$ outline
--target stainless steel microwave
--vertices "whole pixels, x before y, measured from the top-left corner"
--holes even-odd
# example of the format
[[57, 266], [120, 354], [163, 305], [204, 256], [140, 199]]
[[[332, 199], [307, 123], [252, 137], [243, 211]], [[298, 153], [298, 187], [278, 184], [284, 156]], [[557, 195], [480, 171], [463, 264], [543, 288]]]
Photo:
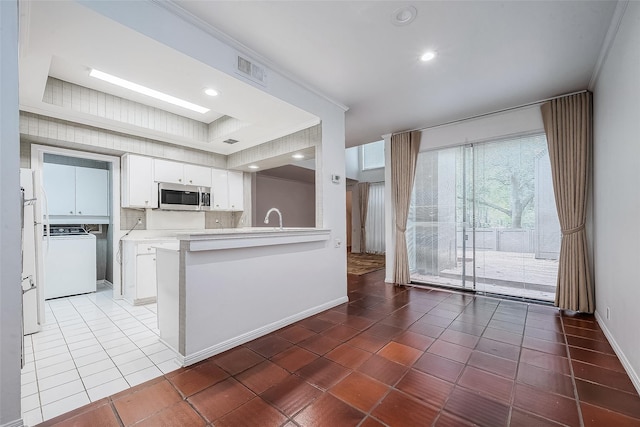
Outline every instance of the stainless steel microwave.
[[211, 189], [208, 187], [193, 186], [165, 183], [159, 183], [159, 208], [169, 210], [188, 210], [192, 211], [209, 210], [211, 203]]

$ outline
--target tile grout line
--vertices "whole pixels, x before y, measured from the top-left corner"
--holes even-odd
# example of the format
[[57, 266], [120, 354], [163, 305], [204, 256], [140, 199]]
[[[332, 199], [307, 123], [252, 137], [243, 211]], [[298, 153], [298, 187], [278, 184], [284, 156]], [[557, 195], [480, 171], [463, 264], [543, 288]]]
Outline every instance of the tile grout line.
[[585, 426], [582, 412], [581, 408], [579, 395], [578, 393], [576, 379], [571, 357], [570, 350], [565, 329], [563, 311], [561, 311], [560, 317], [563, 336], [564, 337], [565, 345], [569, 367], [571, 376], [571, 380], [575, 397], [575, 401], [577, 409], [580, 425], [581, 427]]
[[[48, 302], [50, 314], [54, 319], [56, 325], [55, 330], [60, 333], [62, 339], [75, 368], [63, 372], [69, 372], [74, 371], [77, 373], [85, 393], [91, 402], [85, 382], [84, 378], [80, 373], [79, 368], [76, 361], [78, 357], [74, 356], [67, 340], [70, 337], [86, 333], [90, 333], [93, 337], [88, 339], [94, 339], [101, 348], [108, 356], [106, 360], [110, 360], [118, 370], [120, 376], [127, 384], [130, 389], [132, 386], [120, 369], [114, 362], [112, 357], [104, 346], [97, 333], [101, 329], [96, 329], [87, 322], [90, 320], [108, 320], [111, 324], [109, 327], [113, 326], [136, 346], [136, 349], [142, 351], [146, 358], [150, 360], [154, 367], [164, 374], [155, 362], [134, 341], [130, 339], [126, 329], [122, 329], [103, 308], [97, 300], [101, 298], [101, 291], [90, 294], [96, 297], [92, 299], [86, 295], [75, 296], [65, 299], [65, 305], [55, 308]], [[79, 334], [75, 334], [67, 336], [56, 312], [66, 311], [67, 310], [75, 312], [73, 317], [64, 321], [78, 320], [78, 322], [74, 322], [67, 325], [84, 325], [80, 328], [72, 328], [72, 330], [81, 329], [84, 331]], [[40, 397], [41, 393], [37, 369], [36, 352], [34, 349], [34, 369], [35, 381], [38, 392], [39, 409], [42, 420], [46, 422], [43, 409], [44, 406]], [[128, 318], [134, 319], [157, 337], [157, 334], [144, 323], [136, 319], [135, 315], [111, 298], [111, 301], [127, 314]], [[81, 307], [91, 307], [91, 310], [98, 310], [101, 315], [100, 319], [88, 319], [84, 316], [88, 313]], [[52, 404], [72, 396], [67, 396], [56, 400], [47, 404]], [[92, 388], [99, 387], [110, 382], [118, 380], [117, 378], [98, 385]], [[145, 306], [144, 308], [150, 313], [157, 317], [157, 314]], [[90, 374], [95, 375], [110, 369], [110, 368]], [[131, 374], [141, 371], [148, 368], [133, 371]], [[68, 383], [66, 382], [51, 388], [54, 388]]]

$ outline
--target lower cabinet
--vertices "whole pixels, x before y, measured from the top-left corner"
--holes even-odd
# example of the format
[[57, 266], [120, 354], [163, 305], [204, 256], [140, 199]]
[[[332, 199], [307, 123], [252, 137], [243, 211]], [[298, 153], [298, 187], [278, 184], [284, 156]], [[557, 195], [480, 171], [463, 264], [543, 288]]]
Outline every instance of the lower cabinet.
[[134, 240], [123, 241], [123, 269], [124, 297], [127, 301], [135, 305], [147, 304], [156, 302], [157, 294], [156, 265], [156, 247], [160, 245], [170, 245], [175, 244], [175, 240], [165, 240], [150, 242], [146, 240], [142, 242]]
[[140, 254], [136, 255], [136, 301], [155, 301], [157, 295], [156, 284], [156, 258], [155, 247], [150, 253]]

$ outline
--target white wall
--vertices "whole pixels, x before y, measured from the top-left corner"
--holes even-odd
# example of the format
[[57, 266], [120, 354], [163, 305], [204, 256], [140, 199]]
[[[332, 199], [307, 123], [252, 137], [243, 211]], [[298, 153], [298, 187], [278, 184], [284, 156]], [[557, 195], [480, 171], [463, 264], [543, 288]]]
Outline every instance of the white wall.
[[20, 394], [21, 386], [20, 373], [21, 343], [21, 291], [19, 286], [21, 272], [20, 241], [19, 154], [18, 70], [18, 18], [17, 1], [0, 1], [0, 94], [0, 175], [0, 251], [0, 426], [21, 426]]
[[[327, 295], [336, 299], [346, 294], [346, 258], [345, 254], [346, 230], [345, 212], [346, 208], [344, 179], [345, 173], [345, 109], [316, 94], [272, 70], [269, 70], [268, 87], [254, 86], [276, 97], [308, 112], [320, 118], [322, 125], [322, 144], [316, 149], [316, 193], [317, 207], [316, 224], [331, 230], [330, 244], [319, 259], [324, 267], [323, 272]], [[169, 12], [160, 5], [149, 1], [127, 2], [104, 2], [82, 1], [84, 5], [116, 21], [206, 64], [232, 76], [239, 77], [234, 68], [237, 49], [242, 50], [240, 46], [233, 48], [217, 39], [208, 32], [199, 28]], [[341, 182], [335, 185], [331, 180], [331, 174], [340, 175]]]
[[[640, 159], [640, 40], [640, 2], [629, 2], [617, 34], [594, 87], [594, 228], [596, 303], [596, 314], [618, 354], [635, 383], [636, 387], [640, 391], [640, 342], [638, 330], [640, 323], [640, 287], [638, 281], [638, 265], [640, 261], [640, 230], [638, 226], [640, 214], [640, 171], [638, 167]], [[610, 319], [605, 318], [608, 307], [611, 314]]]
[[354, 147], [346, 148], [345, 153], [346, 177], [356, 180], [358, 179], [359, 169], [359, 156], [360, 148], [358, 146]]
[[498, 138], [504, 138], [514, 135], [544, 131], [543, 123], [539, 105], [531, 106], [488, 115], [451, 124], [434, 127], [422, 131], [420, 151], [426, 151], [438, 148], [457, 146], [469, 143], [478, 143], [492, 140]]
[[362, 182], [383, 182], [385, 179], [385, 167], [365, 170], [362, 169], [362, 146], [357, 146], [349, 148], [345, 149], [346, 177]]

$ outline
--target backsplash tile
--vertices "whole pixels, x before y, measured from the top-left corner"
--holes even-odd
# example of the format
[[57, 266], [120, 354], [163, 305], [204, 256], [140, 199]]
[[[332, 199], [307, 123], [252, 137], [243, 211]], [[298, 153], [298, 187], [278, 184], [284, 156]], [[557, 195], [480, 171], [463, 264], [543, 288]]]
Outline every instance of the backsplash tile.
[[[120, 230], [129, 230], [135, 227], [136, 230], [146, 230], [146, 216], [144, 210], [138, 209], [120, 208]], [[142, 220], [141, 224], [136, 226], [138, 218]]]

